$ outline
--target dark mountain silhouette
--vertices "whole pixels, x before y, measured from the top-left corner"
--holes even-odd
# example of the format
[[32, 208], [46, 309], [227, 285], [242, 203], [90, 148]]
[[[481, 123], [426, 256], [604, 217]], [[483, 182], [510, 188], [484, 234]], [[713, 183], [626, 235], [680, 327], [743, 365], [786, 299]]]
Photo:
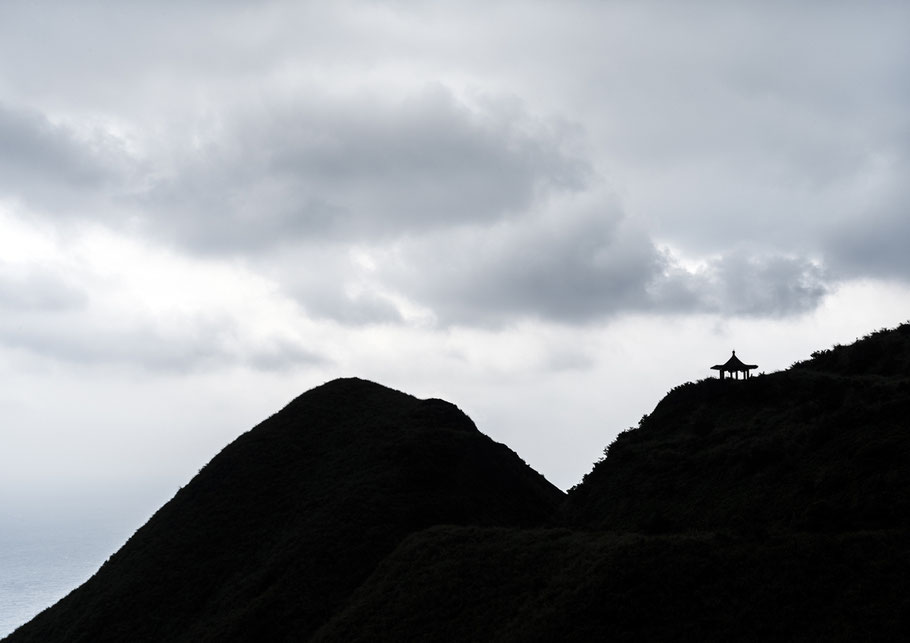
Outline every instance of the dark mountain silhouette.
[[546, 524], [564, 495], [504, 446], [485, 437], [457, 407], [440, 400], [420, 400], [364, 380], [336, 380], [306, 393], [224, 449], [142, 527], [88, 582], [11, 635], [8, 641], [266, 641], [303, 640], [332, 615], [407, 534], [437, 524], [533, 526]]
[[903, 640], [910, 626], [910, 325], [872, 334], [850, 346], [821, 351], [786, 371], [742, 380], [710, 379], [677, 387], [637, 427], [620, 435], [581, 483], [565, 497], [504, 447], [483, 436], [455, 406], [436, 400], [423, 401], [361, 380], [337, 380], [307, 393], [226, 448], [144, 526], [89, 582], [9, 636], [8, 642], [269, 640], [356, 641], [632, 641]]
[[570, 492], [564, 513], [568, 523], [578, 527], [659, 532], [705, 529], [819, 530], [836, 531], [909, 527], [910, 517], [910, 324], [874, 334], [851, 346], [815, 353], [812, 359], [784, 371], [741, 382], [712, 379], [676, 387], [636, 429], [621, 433], [581, 484]]
[[702, 641], [904, 641], [910, 624], [910, 560], [905, 532], [864, 532], [848, 534], [785, 534], [758, 540], [711, 533], [660, 535], [560, 530], [519, 530], [440, 527], [411, 535], [378, 569], [339, 613], [310, 640], [323, 642], [410, 641], [585, 642]]
[[556, 529], [528, 530], [441, 527], [413, 534], [389, 557], [314, 639], [320, 641], [399, 641], [427, 632], [429, 640], [540, 641], [903, 641], [910, 630], [910, 351], [910, 324], [876, 333], [850, 346], [821, 352], [783, 372], [738, 381], [711, 379], [684, 385], [670, 392], [638, 427], [621, 434], [582, 482], [568, 493]]

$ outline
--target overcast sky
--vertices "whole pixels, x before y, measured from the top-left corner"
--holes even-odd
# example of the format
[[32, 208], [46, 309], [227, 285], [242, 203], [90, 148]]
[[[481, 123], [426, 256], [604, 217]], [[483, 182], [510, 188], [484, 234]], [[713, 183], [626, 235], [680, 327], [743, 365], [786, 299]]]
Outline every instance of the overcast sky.
[[638, 422], [672, 386], [704, 377], [732, 351], [770, 373], [825, 347], [910, 319], [910, 5], [904, 2], [849, 2], [363, 1], [314, 2], [10, 1], [0, 5], [0, 506], [8, 516], [117, 507], [145, 518], [228, 442], [309, 388], [339, 376], [361, 376], [419, 396], [447, 398], [563, 489], [577, 483], [618, 432]]

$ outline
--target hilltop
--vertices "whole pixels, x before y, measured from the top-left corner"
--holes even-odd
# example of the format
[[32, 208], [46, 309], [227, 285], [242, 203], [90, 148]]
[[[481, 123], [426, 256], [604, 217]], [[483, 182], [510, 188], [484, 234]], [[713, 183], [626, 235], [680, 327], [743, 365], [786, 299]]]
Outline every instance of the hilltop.
[[[314, 640], [324, 641], [397, 641], [428, 632], [431, 640], [546, 641], [635, 641], [902, 640], [910, 627], [910, 492], [910, 324], [872, 334], [853, 344], [819, 352], [785, 371], [741, 381], [709, 379], [676, 387], [633, 429], [619, 435], [585, 479], [569, 492], [554, 529], [530, 531], [438, 528], [411, 535], [379, 568]], [[412, 591], [394, 593], [402, 585]]]
[[143, 526], [89, 581], [11, 635], [8, 641], [198, 641], [303, 640], [324, 622], [408, 534], [436, 524], [527, 527], [547, 524], [565, 495], [525, 464], [513, 452], [480, 433], [469, 418], [455, 406], [440, 400], [422, 400], [363, 380], [343, 378], [307, 392], [225, 448]]
[[910, 426], [910, 324], [871, 334], [851, 345], [823, 350], [783, 371], [741, 381], [709, 379], [675, 387], [638, 426], [619, 435], [579, 485], [563, 495], [507, 448], [485, 437], [456, 406], [440, 400], [421, 400], [360, 379], [337, 380], [306, 393], [224, 449], [84, 585], [11, 635], [6, 641], [396, 641], [409, 640], [562, 641], [897, 640], [910, 628]]
[[910, 324], [873, 334], [852, 345], [818, 352], [810, 359], [781, 372], [756, 377], [744, 382], [713, 379], [683, 385], [671, 391], [635, 429], [623, 433], [606, 449], [604, 457], [570, 494], [564, 511], [567, 523], [587, 528], [660, 532], [695, 530], [846, 531], [866, 529], [907, 528], [910, 524], [910, 437], [907, 419], [910, 415]]

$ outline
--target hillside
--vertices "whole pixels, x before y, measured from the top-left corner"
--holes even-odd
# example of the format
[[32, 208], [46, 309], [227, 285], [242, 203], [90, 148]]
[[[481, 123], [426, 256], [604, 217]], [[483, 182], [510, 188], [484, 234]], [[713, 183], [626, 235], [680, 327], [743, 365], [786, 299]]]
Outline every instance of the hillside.
[[620, 435], [580, 485], [571, 490], [561, 512], [561, 529], [537, 530], [438, 528], [413, 534], [385, 560], [345, 607], [316, 634], [315, 641], [481, 640], [502, 642], [553, 641], [904, 641], [910, 628], [910, 539], [908, 534], [910, 465], [910, 325], [872, 334], [852, 345], [820, 352], [786, 371], [742, 381], [705, 380], [671, 390], [639, 427]]
[[620, 435], [580, 485], [571, 490], [561, 511], [561, 529], [519, 530], [439, 527], [412, 535], [383, 562], [342, 611], [316, 633], [315, 642], [414, 640], [416, 632], [433, 641], [822, 641], [903, 641], [910, 628], [910, 540], [908, 532], [910, 467], [910, 325], [873, 334], [852, 345], [824, 351], [786, 371], [742, 381], [705, 380], [671, 390], [639, 427]]
[[306, 393], [223, 450], [84, 585], [5, 639], [9, 641], [410, 641], [811, 641], [904, 640], [910, 617], [910, 324], [816, 353], [787, 370], [742, 381], [709, 379], [675, 387], [636, 428], [620, 434], [579, 485], [563, 495], [504, 446], [490, 440], [455, 406], [439, 400], [422, 400], [361, 380], [337, 380]]
[[624, 432], [607, 448], [605, 456], [569, 495], [563, 514], [567, 524], [592, 529], [668, 532], [692, 530], [847, 531], [865, 529], [908, 528], [910, 520], [910, 431], [910, 324], [893, 330], [877, 332], [850, 346], [815, 353], [814, 357], [785, 371], [741, 381], [711, 379], [679, 386], [668, 394], [635, 430]]
[[514, 530], [441, 527], [413, 534], [386, 560], [346, 606], [311, 640], [320, 642], [485, 641], [501, 643], [549, 642], [734, 641], [903, 641], [910, 625], [910, 555], [905, 532], [866, 532], [846, 534], [786, 534], [759, 540], [715, 534], [660, 535], [560, 530]]
[[457, 407], [439, 400], [421, 400], [366, 381], [351, 379], [334, 381], [306, 393], [225, 448], [194, 479], [152, 517], [88, 582], [6, 638], [9, 642], [198, 641], [302, 640], [324, 622], [407, 534], [435, 524], [534, 526], [545, 525], [564, 496], [507, 448], [488, 439]]

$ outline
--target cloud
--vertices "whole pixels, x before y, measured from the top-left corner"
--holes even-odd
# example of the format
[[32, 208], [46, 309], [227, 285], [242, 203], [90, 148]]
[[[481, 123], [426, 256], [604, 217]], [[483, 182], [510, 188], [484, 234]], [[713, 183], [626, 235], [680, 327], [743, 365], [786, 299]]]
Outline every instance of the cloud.
[[286, 338], [277, 337], [269, 340], [263, 345], [254, 345], [243, 354], [239, 362], [250, 366], [259, 371], [281, 372], [303, 367], [324, 367], [331, 364], [331, 360], [319, 352], [306, 347], [299, 342]]
[[[436, 315], [440, 323], [495, 325], [530, 318], [578, 325], [631, 312], [711, 312], [724, 315], [789, 316], [814, 308], [838, 279], [862, 277], [910, 278], [898, 240], [906, 236], [901, 197], [878, 202], [907, 172], [884, 171], [888, 182], [858, 187], [881, 170], [882, 158], [900, 168], [906, 159], [907, 41], [899, 26], [907, 9], [719, 8], [708, 2], [655, 13], [655, 5], [508, 3], [481, 13], [462, 4], [342, 3], [326, 8], [277, 2], [256, 10], [237, 2], [216, 15], [201, 3], [164, 10], [138, 2], [113, 14], [100, 3], [47, 16], [43, 10], [6, 9], [1, 51], [32, 47], [33, 56], [9, 73], [11, 98], [0, 111], [0, 191], [38, 203], [42, 214], [62, 220], [74, 214], [177, 248], [183, 255], [250, 260], [298, 301], [310, 317], [350, 326], [409, 323], [407, 304]], [[606, 180], [622, 198], [624, 211], [559, 212], [559, 204], [596, 196]], [[60, 38], [40, 53], [20, 34], [40, 24]], [[348, 259], [355, 245], [383, 260], [370, 272]], [[666, 248], [676, 248], [702, 267], [693, 269]], [[86, 31], [71, 29], [75, 16], [85, 17]], [[39, 92], [30, 76], [48, 81]], [[97, 47], [83, 48], [87, 32]]]
[[554, 218], [549, 217], [505, 223], [493, 229], [478, 229], [457, 237], [435, 238], [435, 243], [418, 249], [409, 259], [406, 292], [433, 309], [443, 323], [478, 324], [502, 323], [514, 318], [536, 317], [563, 322], [580, 322], [627, 310], [641, 308], [645, 304], [647, 284], [660, 272], [660, 257], [647, 239], [616, 212], [607, 211], [578, 217]]
[[628, 313], [672, 314], [683, 313], [709, 313], [731, 316], [782, 317], [804, 313], [817, 307], [829, 290], [830, 277], [820, 265], [806, 258], [746, 249], [729, 252], [698, 267], [687, 268], [671, 250], [658, 247], [642, 228], [613, 205], [597, 209], [553, 212], [454, 234], [444, 233], [399, 246], [396, 252], [379, 260], [384, 278], [403, 295], [433, 311], [440, 324], [499, 326], [531, 318], [564, 324], [584, 324]]
[[141, 204], [148, 212], [149, 225], [195, 250], [205, 252], [256, 253], [290, 241], [378, 239], [497, 219], [519, 213], [554, 191], [581, 190], [591, 172], [587, 163], [571, 153], [567, 130], [530, 116], [513, 102], [486, 99], [471, 107], [439, 84], [398, 100], [364, 90], [341, 98], [320, 96], [281, 101], [227, 112], [219, 126], [202, 135], [202, 140], [181, 154], [173, 168], [156, 181]]
[[7, 312], [24, 311], [56, 312], [81, 308], [87, 303], [87, 296], [83, 289], [65, 277], [49, 269], [0, 262], [0, 310]]
[[16, 108], [0, 103], [0, 193], [20, 198], [44, 208], [65, 212], [74, 206], [73, 201], [83, 202], [85, 198], [94, 196], [105, 184], [118, 182], [128, 168], [130, 162], [119, 141], [98, 128], [80, 132], [65, 124], [55, 124], [39, 111], [25, 108]]
[[[3, 448], [8, 460], [30, 463], [24, 478], [77, 479], [56, 465], [74, 460], [66, 443], [98, 444], [102, 425], [134, 452], [145, 434], [162, 443], [160, 462], [190, 462], [179, 440], [196, 442], [199, 459], [230, 439], [224, 427], [243, 429], [303, 389], [345, 372], [376, 379], [423, 397], [462, 399], [477, 422], [517, 439], [568, 487], [582, 472], [559, 463], [568, 451], [597, 453], [614, 429], [631, 425], [672, 385], [701, 376], [733, 346], [771, 371], [822, 347], [907, 318], [909, 194], [910, 3], [550, 2], [403, 1], [131, 2], [0, 2], [0, 357], [4, 430], [38, 436], [34, 452]], [[161, 401], [142, 426], [126, 426], [151, 399]], [[82, 470], [110, 468], [86, 449]], [[550, 439], [555, 424], [575, 433]], [[198, 449], [200, 434], [222, 436]], [[143, 445], [135, 462], [154, 460]]]
[[100, 320], [91, 314], [21, 315], [5, 316], [0, 323], [0, 346], [54, 361], [83, 366], [121, 366], [136, 367], [153, 372], [183, 373], [220, 369], [232, 366], [249, 366], [257, 370], [278, 371], [329, 363], [327, 358], [295, 339], [275, 335], [259, 338], [244, 337], [234, 321], [200, 316], [186, 320], [180, 325], [156, 325], [147, 320]]
[[902, 158], [891, 161], [886, 168], [873, 175], [873, 194], [864, 196], [863, 203], [856, 203], [854, 216], [843, 217], [833, 222], [823, 235], [824, 252], [832, 267], [842, 278], [881, 278], [909, 282], [910, 278], [910, 253], [907, 246], [910, 235], [910, 188], [907, 184], [906, 178], [910, 169], [910, 145], [907, 154]]
[[336, 321], [346, 326], [358, 326], [376, 324], [399, 324], [404, 322], [404, 316], [393, 300], [376, 293], [362, 291], [346, 292], [342, 283], [329, 282], [327, 288], [312, 289], [298, 294], [307, 313], [315, 319], [328, 319]]
[[841, 226], [830, 233], [827, 249], [832, 262], [844, 277], [894, 279], [910, 283], [910, 253], [907, 246], [910, 239], [910, 214], [907, 207], [901, 207], [896, 211], [875, 217], [874, 223], [857, 221]]
[[46, 226], [9, 214], [0, 221], [0, 250], [9, 259], [0, 263], [0, 347], [6, 355], [17, 355], [29, 364], [34, 358], [84, 368], [116, 366], [154, 372], [194, 372], [246, 367], [258, 370], [286, 370], [330, 363], [321, 347], [314, 347], [313, 326], [301, 320], [295, 303], [277, 293], [273, 283], [249, 272], [243, 266], [193, 260], [98, 229], [71, 236], [56, 235]]
[[706, 269], [692, 273], [691, 277], [697, 285], [696, 290], [701, 295], [697, 311], [715, 312], [728, 316], [764, 317], [785, 317], [809, 312], [815, 309], [830, 290], [830, 277], [820, 265], [806, 258], [775, 254], [750, 254], [743, 251], [729, 253], [709, 263]]
[[294, 301], [308, 318], [320, 322], [331, 321], [346, 327], [359, 327], [371, 325], [393, 325], [406, 323], [406, 315], [400, 306], [401, 302], [376, 272], [376, 268], [364, 250], [346, 242], [334, 242], [289, 244], [250, 260], [250, 265], [263, 274], [269, 275], [271, 280], [280, 287], [281, 293]]

